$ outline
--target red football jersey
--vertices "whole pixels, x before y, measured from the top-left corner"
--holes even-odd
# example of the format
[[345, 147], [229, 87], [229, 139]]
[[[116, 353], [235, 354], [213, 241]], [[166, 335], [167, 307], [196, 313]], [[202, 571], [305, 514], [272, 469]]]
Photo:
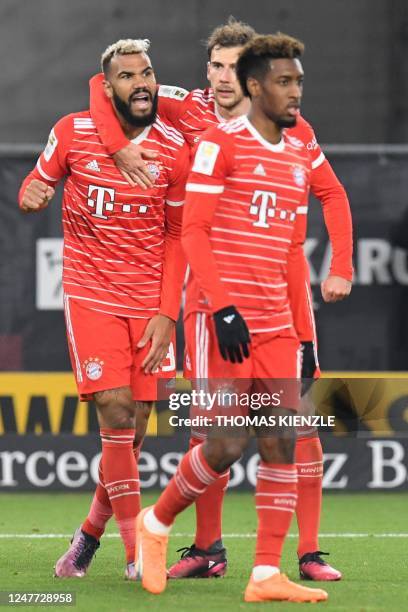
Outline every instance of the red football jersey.
[[52, 129], [47, 146], [38, 160], [36, 167], [25, 180], [20, 191], [20, 200], [27, 184], [34, 178], [44, 181], [53, 186], [66, 175], [63, 202], [63, 232], [64, 236], [63, 283], [65, 295], [84, 301], [88, 308], [126, 317], [150, 318], [159, 311], [177, 320], [184, 269], [180, 238], [182, 213], [189, 162], [189, 150], [181, 134], [158, 117], [154, 124], [147, 127], [133, 142], [158, 152], [158, 159], [150, 163], [150, 169], [156, 180], [153, 188], [146, 190], [130, 186], [120, 173], [99, 137], [89, 111], [64, 116]]
[[198, 142], [204, 131], [216, 124], [226, 122], [217, 112], [213, 90], [211, 88], [201, 89], [196, 89], [186, 94], [184, 98], [175, 99], [172, 91], [174, 88], [164, 86], [160, 86], [158, 91], [159, 95], [159, 105], [166, 118], [182, 133], [188, 144], [192, 147]]
[[[299, 114], [296, 126], [287, 130], [288, 134], [304, 143], [309, 154], [312, 167], [310, 189], [314, 196], [321, 202], [324, 219], [332, 248], [332, 258], [329, 273], [352, 281], [353, 274], [352, 256], [353, 250], [352, 222], [350, 208], [346, 192], [321, 150], [312, 127]], [[212, 89], [187, 91], [177, 87], [161, 86], [158, 89], [160, 111], [166, 119], [182, 132], [190, 147], [197, 142], [205, 129], [211, 124], [215, 125], [224, 121], [217, 112]], [[314, 324], [308, 265], [302, 249], [307, 234], [307, 225], [305, 221], [297, 233], [297, 253], [293, 252], [291, 256], [293, 263], [290, 274], [297, 278], [297, 284], [305, 290], [291, 293], [291, 306], [295, 316], [297, 333], [301, 341], [316, 339]], [[103, 74], [91, 78], [91, 112], [103, 141], [112, 154], [125, 147], [128, 143], [102, 87]]]
[[[325, 221], [333, 251], [330, 273], [351, 280], [353, 275], [352, 257], [353, 247], [351, 214], [347, 194], [325, 157], [319, 145], [312, 126], [299, 114], [296, 126], [287, 130], [288, 134], [304, 143], [310, 156], [312, 171], [310, 188], [312, 193], [321, 202]], [[182, 88], [170, 86], [159, 86], [158, 90], [159, 102], [159, 112], [182, 133], [187, 142], [192, 146], [197, 143], [203, 132], [211, 126], [224, 121], [217, 112], [212, 88], [196, 89], [189, 93]], [[124, 135], [110, 102], [106, 96], [102, 87], [103, 75], [97, 75], [90, 80], [91, 94], [91, 113], [102, 140], [112, 154], [126, 146], [129, 142]], [[304, 243], [307, 228], [305, 223], [303, 236], [299, 236], [300, 243]]]
[[272, 145], [263, 138], [245, 115], [236, 120], [213, 127], [204, 134], [198, 146], [186, 188], [186, 202], [183, 224], [183, 242], [191, 272], [188, 280], [186, 314], [195, 310], [213, 312], [232, 304], [240, 310], [252, 333], [270, 332], [278, 334], [293, 325], [288, 295], [287, 270], [289, 253], [296, 235], [302, 231], [306, 216], [311, 167], [310, 158], [303, 144], [285, 133], [278, 145]]

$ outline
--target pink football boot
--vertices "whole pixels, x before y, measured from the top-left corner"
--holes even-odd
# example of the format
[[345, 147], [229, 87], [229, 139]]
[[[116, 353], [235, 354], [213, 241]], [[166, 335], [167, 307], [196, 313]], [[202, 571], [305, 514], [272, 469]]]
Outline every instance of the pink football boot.
[[68, 550], [57, 562], [54, 569], [54, 576], [62, 578], [80, 578], [84, 577], [96, 551], [100, 545], [96, 539], [82, 531], [79, 527], [75, 532]]
[[299, 569], [300, 577], [305, 580], [322, 581], [339, 581], [342, 577], [341, 572], [332, 567], [321, 558], [321, 555], [327, 555], [330, 553], [325, 553], [321, 551], [316, 551], [311, 553], [307, 553], [299, 559]]
[[210, 549], [206, 550], [199, 549], [194, 546], [179, 549], [178, 552], [182, 552], [180, 560], [169, 569], [167, 573], [169, 579], [192, 578], [213, 578], [222, 577], [226, 574], [227, 564], [226, 551], [221, 542], [217, 541]]

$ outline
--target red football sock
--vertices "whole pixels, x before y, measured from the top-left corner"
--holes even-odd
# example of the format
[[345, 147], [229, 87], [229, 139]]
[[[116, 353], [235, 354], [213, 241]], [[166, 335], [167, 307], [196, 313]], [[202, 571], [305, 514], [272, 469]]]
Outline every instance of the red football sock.
[[102, 468], [106, 491], [109, 498], [126, 552], [127, 563], [134, 561], [135, 539], [135, 519], [140, 510], [140, 486], [136, 461], [133, 451], [134, 429], [101, 429], [102, 449]]
[[295, 510], [297, 497], [296, 492], [297, 472], [295, 464], [272, 464], [261, 461], [258, 469], [255, 499], [258, 518], [258, 525], [256, 546], [255, 565], [268, 565], [279, 567], [282, 549], [285, 538], [289, 529], [292, 517]]
[[[99, 482], [96, 489], [88, 515], [81, 527], [82, 531], [92, 536], [98, 540], [101, 538], [105, 530], [107, 522], [109, 521], [113, 514], [112, 507], [105, 486], [102, 465], [102, 461], [100, 461], [98, 469], [99, 477]], [[136, 467], [138, 464], [141, 444], [137, 447], [133, 447], [133, 452], [136, 462]]]
[[109, 521], [113, 513], [110, 501], [105, 489], [102, 465], [102, 461], [100, 461], [98, 466], [99, 482], [96, 488], [88, 515], [81, 527], [82, 531], [92, 536], [98, 540], [101, 538], [105, 530], [106, 523]]
[[[230, 470], [227, 471], [219, 475], [217, 479], [210, 485], [206, 489], [195, 501], [196, 513], [196, 527], [195, 546], [206, 551], [216, 541], [222, 539], [222, 511], [225, 492], [229, 482]], [[202, 442], [202, 440], [192, 437], [190, 440], [190, 450]]]
[[182, 459], [177, 469], [176, 473], [160, 496], [154, 507], [154, 513], [158, 520], [169, 527], [174, 521], [176, 516], [195, 501], [198, 496], [202, 494], [209, 485], [219, 478], [219, 474], [213, 470], [208, 464], [202, 452], [202, 445], [198, 445], [187, 453]]
[[298, 474], [298, 499], [296, 513], [299, 532], [298, 557], [302, 557], [305, 553], [312, 552], [319, 550], [318, 537], [320, 521], [322, 498], [323, 454], [320, 440], [318, 436], [310, 438], [298, 438], [296, 444], [295, 458]]

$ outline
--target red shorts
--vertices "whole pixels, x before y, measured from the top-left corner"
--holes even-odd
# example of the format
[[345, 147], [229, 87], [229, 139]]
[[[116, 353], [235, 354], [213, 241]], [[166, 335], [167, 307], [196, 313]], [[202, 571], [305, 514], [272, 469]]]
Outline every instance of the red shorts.
[[175, 339], [171, 342], [166, 360], [157, 374], [145, 374], [140, 365], [150, 349], [150, 344], [141, 349], [135, 348], [142, 335], [149, 320], [121, 317], [88, 309], [81, 300], [77, 300], [64, 296], [64, 305], [69, 351], [79, 393], [83, 402], [92, 399], [95, 392], [126, 386], [131, 387], [133, 399], [140, 401], [153, 401], [157, 399], [157, 383], [159, 378], [173, 378], [176, 372]]
[[242, 364], [229, 362], [223, 359], [219, 350], [212, 317], [205, 313], [198, 312], [189, 314], [184, 323], [185, 343], [185, 378], [200, 378], [204, 379], [215, 378], [282, 379], [299, 379], [301, 374], [301, 360], [300, 345], [295, 332], [293, 328], [282, 331], [281, 335], [269, 333], [252, 334], [250, 348], [250, 357], [244, 360]]
[[[253, 334], [251, 338], [250, 355], [242, 364], [225, 361], [220, 354], [212, 317], [204, 313], [192, 313], [186, 319], [184, 324], [186, 349], [185, 358], [185, 377], [194, 379], [193, 388], [210, 391], [226, 390], [244, 394], [258, 392], [266, 392], [269, 396], [278, 391], [282, 401], [280, 407], [297, 411], [300, 397], [301, 354], [300, 345], [294, 329], [284, 330], [280, 336], [270, 333]], [[203, 438], [203, 432], [194, 427], [193, 435]], [[248, 405], [243, 411], [248, 414]]]

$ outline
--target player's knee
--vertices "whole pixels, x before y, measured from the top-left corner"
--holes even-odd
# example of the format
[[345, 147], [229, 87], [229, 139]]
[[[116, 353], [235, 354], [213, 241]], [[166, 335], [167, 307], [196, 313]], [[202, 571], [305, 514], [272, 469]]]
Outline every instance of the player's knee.
[[239, 439], [239, 440], [230, 441], [226, 444], [224, 457], [227, 462], [226, 468], [233, 464], [235, 461], [239, 460], [243, 453], [245, 449], [247, 444], [247, 439], [243, 440]]
[[248, 443], [247, 438], [225, 439], [219, 438], [221, 439], [211, 439], [204, 443], [207, 450], [206, 454], [209, 460], [210, 465], [218, 472], [222, 472], [229, 468], [232, 464], [240, 458]]
[[127, 387], [113, 389], [95, 393], [95, 398], [99, 419], [102, 426], [120, 429], [127, 429], [135, 427], [135, 407], [132, 399], [131, 390]]
[[258, 448], [261, 459], [265, 462], [270, 463], [276, 463], [289, 464], [294, 462], [295, 438], [291, 437], [289, 438], [275, 437], [270, 437], [258, 438]]
[[142, 442], [146, 433], [149, 417], [153, 406], [153, 402], [140, 402], [135, 402], [136, 406], [136, 429], [134, 443], [134, 447], [138, 447]]

